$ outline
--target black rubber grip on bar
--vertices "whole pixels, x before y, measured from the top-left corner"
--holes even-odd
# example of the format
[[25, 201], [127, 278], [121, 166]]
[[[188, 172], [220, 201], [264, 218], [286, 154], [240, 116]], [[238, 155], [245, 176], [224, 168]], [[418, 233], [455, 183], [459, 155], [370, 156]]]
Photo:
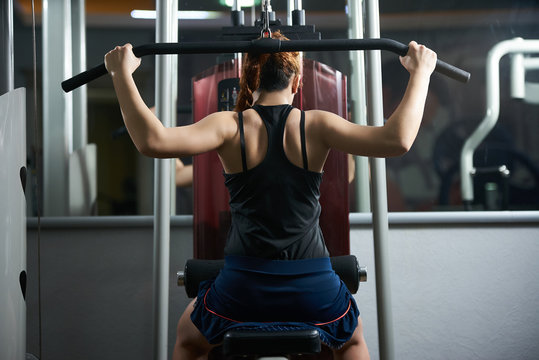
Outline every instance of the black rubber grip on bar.
[[[438, 59], [436, 64], [435, 71], [439, 73], [461, 82], [466, 83], [470, 80], [471, 74], [459, 68]], [[392, 44], [398, 52], [396, 51], [392, 51], [397, 53], [401, 56], [405, 56], [408, 51], [408, 46], [401, 43], [395, 41], [395, 44]]]
[[66, 80], [61, 83], [62, 88], [65, 92], [69, 92], [98, 78], [106, 74], [107, 74], [107, 70], [104, 64], [102, 64], [81, 73], [71, 78]]
[[[297, 40], [283, 41], [276, 39], [262, 39], [247, 41], [192, 42], [184, 43], [158, 43], [134, 47], [133, 52], [138, 57], [147, 55], [170, 54], [185, 54], [242, 53], [250, 52], [269, 53], [292, 51], [338, 51], [361, 50], [387, 50], [402, 56], [406, 55], [409, 47], [393, 39], [339, 39], [317, 40]], [[106, 67], [102, 64], [62, 82], [62, 87], [65, 92], [71, 91], [107, 73]], [[464, 83], [468, 82], [470, 78], [470, 73], [439, 60], [438, 59], [435, 71]]]

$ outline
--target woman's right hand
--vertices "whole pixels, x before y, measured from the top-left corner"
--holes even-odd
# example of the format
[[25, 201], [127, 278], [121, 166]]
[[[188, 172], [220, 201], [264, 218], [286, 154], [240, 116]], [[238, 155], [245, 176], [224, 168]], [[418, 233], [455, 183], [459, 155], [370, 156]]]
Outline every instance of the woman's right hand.
[[128, 43], [123, 46], [117, 46], [112, 50], [107, 53], [104, 58], [104, 62], [108, 72], [112, 75], [120, 73], [126, 75], [130, 75], [138, 68], [141, 63], [141, 59], [135, 56], [132, 50], [132, 45]]
[[409, 43], [409, 49], [407, 55], [403, 57], [399, 57], [401, 63], [407, 70], [411, 74], [419, 73], [428, 76], [430, 76], [434, 70], [436, 65], [437, 57], [436, 53], [425, 46], [417, 44], [414, 40]]

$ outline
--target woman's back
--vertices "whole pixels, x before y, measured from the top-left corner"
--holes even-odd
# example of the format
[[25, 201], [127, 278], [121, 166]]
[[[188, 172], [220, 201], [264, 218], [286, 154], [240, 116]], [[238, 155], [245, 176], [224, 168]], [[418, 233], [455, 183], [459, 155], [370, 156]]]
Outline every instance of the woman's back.
[[[241, 154], [241, 170], [234, 173], [225, 173], [225, 183], [230, 193], [230, 204], [232, 217], [231, 226], [225, 249], [225, 255], [238, 255], [278, 259], [297, 259], [323, 257], [329, 255], [323, 240], [318, 221], [320, 213], [319, 189], [323, 174], [308, 169], [308, 157], [306, 148], [305, 123], [304, 114], [286, 104], [274, 106], [264, 106], [256, 105], [250, 110], [238, 114], [239, 142], [237, 152]], [[294, 121], [294, 115], [299, 115], [299, 121]]]

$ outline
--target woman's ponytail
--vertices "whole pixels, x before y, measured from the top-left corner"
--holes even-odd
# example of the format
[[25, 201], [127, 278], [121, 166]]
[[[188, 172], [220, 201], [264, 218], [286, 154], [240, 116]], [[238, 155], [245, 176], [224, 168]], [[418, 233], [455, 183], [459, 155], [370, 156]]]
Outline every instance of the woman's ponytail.
[[263, 62], [267, 61], [268, 54], [247, 54], [244, 58], [242, 72], [240, 80], [240, 89], [235, 107], [235, 111], [242, 111], [252, 106], [253, 104], [253, 93], [259, 88], [260, 73]]
[[[240, 89], [235, 108], [237, 112], [243, 111], [253, 106], [253, 94], [262, 84], [262, 89], [271, 91], [286, 88], [291, 77], [295, 74], [299, 74], [301, 69], [299, 52], [285, 52], [287, 53], [264, 54], [259, 54], [249, 53], [244, 56], [241, 76], [240, 81]], [[272, 39], [289, 40], [277, 30], [272, 35]], [[261, 77], [263, 81], [261, 85]]]

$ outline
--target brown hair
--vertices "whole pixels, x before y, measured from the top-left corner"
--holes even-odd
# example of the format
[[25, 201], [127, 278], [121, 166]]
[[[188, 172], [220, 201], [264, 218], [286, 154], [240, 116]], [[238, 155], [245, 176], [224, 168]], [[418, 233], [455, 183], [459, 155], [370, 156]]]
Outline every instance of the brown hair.
[[[270, 54], [248, 53], [244, 56], [243, 63], [242, 72], [240, 80], [240, 90], [236, 104], [235, 111], [243, 111], [253, 105], [253, 92], [259, 89], [269, 91], [276, 91], [284, 89], [288, 86], [291, 79], [294, 75], [300, 74], [301, 66], [299, 52], [282, 52]], [[272, 38], [283, 40], [290, 40], [278, 31], [272, 33]]]

